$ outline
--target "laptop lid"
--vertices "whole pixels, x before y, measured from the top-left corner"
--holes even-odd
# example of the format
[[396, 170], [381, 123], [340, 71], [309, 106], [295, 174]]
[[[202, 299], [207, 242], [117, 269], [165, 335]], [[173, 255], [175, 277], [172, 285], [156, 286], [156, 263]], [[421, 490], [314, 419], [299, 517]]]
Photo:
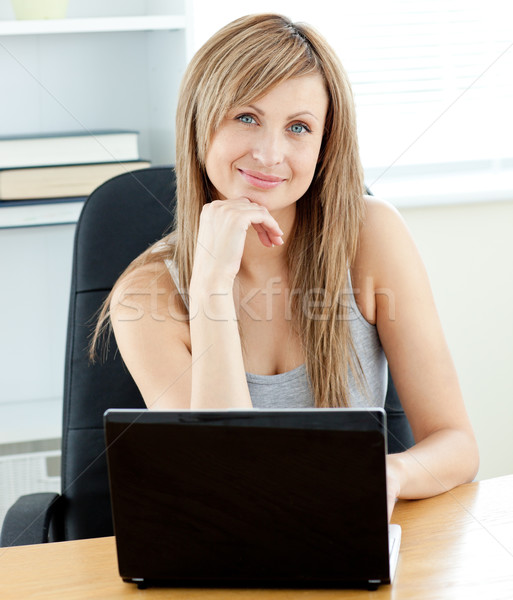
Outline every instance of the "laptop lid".
[[184, 411], [108, 410], [105, 415], [106, 442], [114, 526], [120, 574], [124, 580], [148, 584], [203, 587], [338, 587], [375, 585], [390, 582], [385, 460], [386, 456], [385, 413], [382, 409], [342, 409], [321, 409], [225, 411]]

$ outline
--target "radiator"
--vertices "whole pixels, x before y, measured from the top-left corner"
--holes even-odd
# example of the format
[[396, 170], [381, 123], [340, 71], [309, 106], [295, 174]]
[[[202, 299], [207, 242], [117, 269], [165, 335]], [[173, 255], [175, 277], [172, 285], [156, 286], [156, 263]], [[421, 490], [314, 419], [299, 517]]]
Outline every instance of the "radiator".
[[61, 451], [53, 449], [34, 452], [27, 452], [0, 456], [0, 523], [2, 523], [7, 511], [20, 496], [36, 492], [45, 492], [49, 491], [60, 493], [60, 463]]

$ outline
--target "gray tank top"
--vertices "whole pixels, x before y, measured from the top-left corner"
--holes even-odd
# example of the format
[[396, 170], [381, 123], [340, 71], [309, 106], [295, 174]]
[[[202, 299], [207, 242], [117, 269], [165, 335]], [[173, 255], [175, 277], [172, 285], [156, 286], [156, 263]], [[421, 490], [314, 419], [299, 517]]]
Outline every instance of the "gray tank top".
[[[376, 327], [365, 320], [358, 308], [351, 288], [350, 292], [346, 297], [350, 298], [349, 323], [355, 349], [362, 368], [366, 384], [364, 390], [360, 389], [349, 369], [349, 388], [350, 392], [349, 405], [353, 407], [384, 407], [387, 386], [387, 362], [379, 338]], [[314, 399], [310, 386], [305, 363], [292, 370], [274, 375], [262, 375], [245, 372], [252, 403], [255, 408], [311, 408], [315, 406]], [[166, 266], [188, 309], [188, 296], [180, 289], [178, 273], [175, 263], [171, 260], [165, 260]]]

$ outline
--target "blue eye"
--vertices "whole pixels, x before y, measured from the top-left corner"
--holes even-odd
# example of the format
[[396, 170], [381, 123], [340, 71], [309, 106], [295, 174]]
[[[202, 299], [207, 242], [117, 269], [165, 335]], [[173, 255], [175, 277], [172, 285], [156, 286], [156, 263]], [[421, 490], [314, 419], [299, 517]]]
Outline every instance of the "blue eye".
[[301, 134], [305, 133], [310, 132], [310, 130], [305, 124], [301, 123], [294, 123], [290, 128], [291, 132], [295, 134]]
[[245, 114], [237, 117], [238, 120], [245, 124], [252, 124], [256, 123], [255, 119], [250, 115], [246, 114]]

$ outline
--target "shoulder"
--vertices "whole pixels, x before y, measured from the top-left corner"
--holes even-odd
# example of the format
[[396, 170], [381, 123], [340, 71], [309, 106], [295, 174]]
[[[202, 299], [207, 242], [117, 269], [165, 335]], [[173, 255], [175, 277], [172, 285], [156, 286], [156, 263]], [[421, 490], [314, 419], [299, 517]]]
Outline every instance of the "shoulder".
[[398, 210], [389, 203], [373, 196], [364, 196], [365, 204], [365, 214], [361, 227], [357, 254], [351, 269], [355, 299], [365, 319], [375, 325], [377, 318], [377, 301], [384, 295], [396, 293], [408, 281], [413, 282], [418, 274], [425, 278], [424, 266], [408, 228]]
[[[155, 323], [166, 323], [168, 327], [173, 327], [179, 333], [185, 334], [188, 330], [188, 314], [166, 264], [162, 259], [141, 265], [123, 275], [115, 284], [110, 304], [111, 321], [115, 331], [121, 328], [134, 330], [148, 329], [148, 324], [152, 330]], [[129, 323], [133, 324], [127, 327]]]
[[[167, 258], [172, 250], [168, 238], [163, 238], [156, 242], [137, 257], [119, 278], [116, 282], [113, 288], [113, 300], [127, 293], [140, 294], [142, 298], [158, 291], [172, 293], [177, 290], [166, 264]], [[111, 307], [116, 305], [116, 302], [111, 302]]]
[[191, 352], [188, 314], [182, 303], [181, 297], [163, 260], [157, 259], [151, 262], [138, 266], [122, 276], [114, 288], [110, 308], [111, 322], [117, 345], [122, 358], [137, 385], [148, 408], [190, 408], [191, 382], [190, 370], [191, 362]]
[[113, 295], [111, 303], [111, 309], [118, 309], [118, 305], [122, 307], [121, 299], [128, 295], [139, 295], [143, 301], [161, 288], [171, 291], [174, 285], [166, 265], [163, 261], [154, 261], [136, 267], [123, 274], [116, 283], [113, 289]]
[[137, 266], [125, 272], [118, 280], [115, 285], [115, 289], [123, 289], [131, 286], [135, 286], [141, 289], [150, 288], [158, 282], [162, 285], [173, 284], [164, 260], [155, 260]]
[[385, 218], [389, 219], [400, 218], [399, 212], [397, 210], [392, 204], [376, 196], [364, 195], [363, 198], [364, 199], [365, 213], [364, 225], [369, 226], [376, 225], [376, 221]]
[[365, 213], [360, 232], [360, 244], [367, 245], [388, 242], [389, 244], [396, 239], [400, 244], [404, 237], [411, 238], [404, 220], [397, 209], [387, 201], [371, 196], [364, 196]]
[[365, 215], [360, 229], [359, 246], [355, 267], [367, 276], [372, 278], [377, 287], [387, 279], [387, 274], [402, 266], [407, 266], [411, 259], [415, 263], [418, 259], [418, 255], [414, 241], [404, 220], [397, 209], [388, 202], [372, 196], [364, 196], [365, 206]]

